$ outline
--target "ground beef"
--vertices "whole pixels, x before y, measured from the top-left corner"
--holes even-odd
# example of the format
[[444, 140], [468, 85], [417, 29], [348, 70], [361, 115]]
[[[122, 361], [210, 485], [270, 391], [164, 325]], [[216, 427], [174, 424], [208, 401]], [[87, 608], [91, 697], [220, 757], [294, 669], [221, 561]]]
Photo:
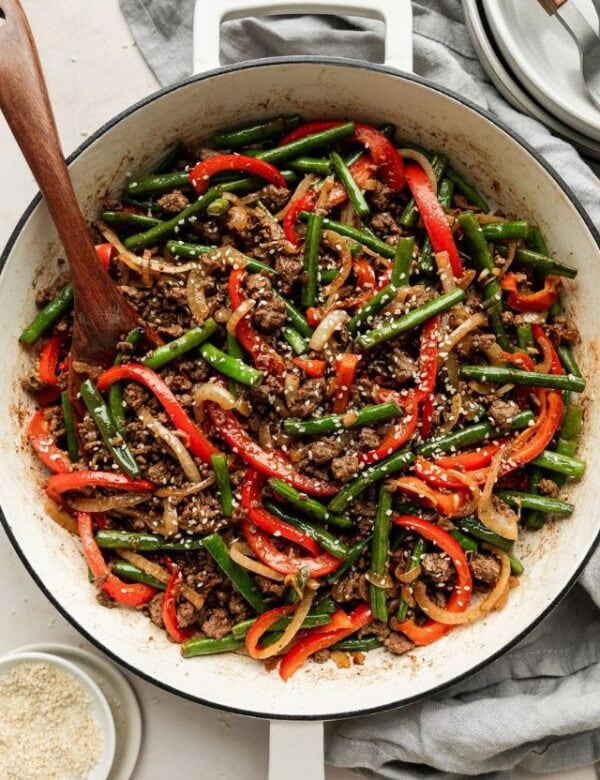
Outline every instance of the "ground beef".
[[325, 394], [325, 381], [321, 378], [313, 378], [307, 380], [301, 384], [294, 400], [288, 404], [288, 409], [292, 417], [305, 418], [311, 415], [323, 401]]
[[303, 269], [303, 260], [301, 256], [295, 255], [278, 254], [275, 259], [275, 263], [274, 267], [279, 275], [278, 281], [282, 294], [290, 294], [294, 284], [302, 273]]
[[435, 583], [446, 583], [453, 577], [453, 568], [449, 558], [442, 557], [440, 553], [427, 553], [421, 557], [421, 565], [423, 573]]
[[164, 623], [162, 615], [163, 592], [154, 595], [147, 605], [150, 621], [160, 628], [164, 628]]
[[511, 523], [516, 522], [518, 519], [517, 513], [511, 509], [509, 505], [497, 496], [493, 494], [492, 499], [492, 506], [495, 512]]
[[124, 401], [127, 407], [135, 411], [145, 404], [146, 404], [150, 396], [148, 392], [141, 385], [131, 382], [124, 385]]
[[374, 215], [370, 222], [370, 227], [376, 232], [384, 238], [391, 236], [396, 236], [400, 234], [400, 229], [396, 221], [389, 212], [382, 212]]
[[21, 385], [24, 390], [32, 393], [36, 393], [41, 391], [45, 389], [46, 385], [40, 380], [39, 375], [37, 370], [35, 370], [25, 376], [21, 381]]
[[270, 298], [264, 298], [259, 301], [252, 311], [252, 319], [257, 328], [267, 333], [272, 333], [280, 329], [286, 321], [287, 315], [285, 303], [281, 298], [277, 297], [272, 294]]
[[364, 575], [357, 572], [351, 572], [339, 579], [332, 587], [332, 596], [335, 601], [343, 603], [358, 599], [369, 600], [369, 590], [368, 583]]
[[413, 648], [413, 644], [402, 634], [393, 632], [384, 640], [384, 644], [388, 651], [396, 655], [402, 655]]
[[71, 279], [69, 273], [61, 273], [52, 285], [50, 285], [41, 289], [36, 292], [35, 301], [37, 306], [41, 308], [57, 297], [60, 292]]
[[476, 333], [470, 338], [466, 338], [461, 341], [456, 348], [458, 353], [462, 357], [466, 357], [475, 352], [483, 352], [493, 346], [496, 342], [496, 338], [494, 334], [488, 333]]
[[189, 224], [193, 232], [211, 244], [222, 244], [223, 228], [220, 222], [215, 218], [209, 218], [205, 220], [194, 222]]
[[189, 200], [180, 190], [176, 189], [171, 192], [165, 194], [157, 200], [157, 205], [166, 212], [177, 213], [181, 211], [189, 205]]
[[417, 368], [416, 362], [403, 350], [398, 347], [394, 347], [391, 353], [388, 357], [391, 369], [398, 383], [404, 383], [414, 378]]
[[273, 294], [271, 281], [267, 276], [260, 273], [256, 273], [248, 276], [245, 286], [248, 297], [249, 297], [258, 302], [265, 299], [266, 297], [270, 298]]
[[469, 565], [474, 578], [482, 582], [489, 584], [494, 584], [497, 580], [500, 574], [501, 568], [499, 561], [495, 557], [476, 553], [469, 559]]
[[512, 401], [503, 401], [499, 399], [494, 399], [490, 405], [487, 412], [488, 416], [500, 431], [509, 431], [513, 420], [520, 408]]
[[243, 620], [250, 616], [250, 610], [248, 605], [244, 598], [236, 591], [233, 591], [227, 603], [227, 606], [230, 613], [237, 621]]
[[560, 492], [560, 487], [554, 480], [547, 478], [541, 478], [538, 484], [538, 487], [540, 494], [554, 498], [558, 496]]
[[330, 650], [326, 649], [319, 650], [312, 655], [312, 659], [315, 663], [322, 664], [329, 660], [330, 656]]
[[270, 212], [277, 212], [285, 206], [290, 197], [290, 190], [286, 187], [279, 187], [273, 184], [268, 184], [258, 192], [261, 201]]
[[387, 623], [379, 620], [375, 620], [357, 631], [357, 637], [362, 638], [365, 636], [373, 636], [381, 641], [386, 640], [390, 634], [390, 629]]
[[197, 611], [193, 604], [183, 599], [177, 606], [177, 615], [178, 623], [181, 628], [186, 628], [195, 624], [198, 616]]
[[275, 581], [257, 574], [255, 577], [255, 581], [261, 592], [267, 595], [273, 595], [279, 598], [282, 597], [286, 590], [286, 586], [284, 583]]
[[389, 209], [394, 193], [388, 186], [376, 180], [376, 188], [370, 192], [370, 201], [374, 209], [378, 211], [385, 211]]
[[359, 442], [361, 446], [370, 449], [376, 448], [379, 444], [381, 438], [375, 429], [369, 427], [361, 428], [359, 435]]
[[344, 483], [349, 481], [358, 473], [359, 467], [359, 461], [358, 456], [354, 453], [349, 453], [334, 459], [331, 464], [331, 471], [336, 479]]
[[[220, 501], [217, 496], [206, 493], [199, 493], [190, 497], [183, 510], [179, 515], [179, 524], [182, 529], [188, 531], [206, 533], [211, 533], [223, 527], [226, 523], [222, 513]], [[148, 477], [152, 482], [152, 477]]]
[[229, 633], [233, 624], [232, 620], [227, 610], [222, 608], [216, 608], [204, 619], [201, 625], [202, 632], [209, 638], [221, 639]]
[[554, 338], [559, 344], [562, 342], [572, 343], [579, 339], [579, 332], [577, 327], [574, 322], [564, 315], [559, 315], [553, 319], [552, 323], [547, 329], [554, 337]]
[[309, 458], [315, 463], [321, 465], [328, 463], [340, 453], [341, 449], [340, 443], [334, 439], [330, 438], [324, 438], [309, 444], [307, 448], [309, 454]]

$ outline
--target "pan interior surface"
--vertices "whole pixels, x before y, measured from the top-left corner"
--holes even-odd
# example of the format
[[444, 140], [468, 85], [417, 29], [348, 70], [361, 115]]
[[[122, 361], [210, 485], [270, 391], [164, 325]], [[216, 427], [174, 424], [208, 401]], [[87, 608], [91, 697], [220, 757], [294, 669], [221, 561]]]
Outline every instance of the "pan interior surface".
[[107, 610], [97, 603], [78, 544], [44, 513], [44, 473], [23, 438], [32, 407], [19, 381], [33, 361], [18, 342], [19, 333], [34, 313], [34, 290], [56, 277], [60, 247], [46, 208], [40, 202], [25, 216], [8, 249], [0, 282], [0, 305], [3, 317], [3, 414], [0, 420], [0, 446], [4, 463], [0, 475], [0, 501], [13, 543], [45, 592], [79, 629], [123, 664], [161, 686], [204, 703], [261, 717], [332, 718], [373, 711], [415, 700], [453, 682], [495, 657], [543, 616], [577, 576], [599, 532], [598, 491], [592, 476], [600, 470], [600, 404], [590, 402], [600, 391], [598, 357], [600, 267], [596, 238], [560, 185], [538, 160], [492, 121], [455, 98], [411, 78], [405, 78], [383, 68], [369, 68], [333, 61], [282, 61], [219, 71], [156, 95], [102, 129], [74, 158], [70, 168], [80, 201], [89, 220], [97, 216], [97, 198], [120, 191], [128, 175], [148, 171], [178, 138], [192, 144], [209, 137], [215, 130], [283, 113], [299, 113], [308, 118], [348, 118], [375, 123], [390, 121], [398, 125], [398, 139], [410, 139], [445, 152], [459, 169], [508, 214], [520, 214], [541, 226], [555, 256], [578, 267], [580, 274], [568, 293], [583, 337], [578, 357], [588, 379], [586, 425], [580, 454], [589, 462], [585, 479], [570, 490], [577, 509], [570, 519], [549, 523], [538, 534], [525, 533], [516, 550], [526, 567], [518, 588], [513, 590], [506, 608], [469, 627], [458, 628], [440, 642], [397, 658], [379, 650], [368, 654], [364, 665], [341, 671], [333, 664], [308, 664], [286, 684], [253, 660], [234, 654], [184, 660], [162, 632], [133, 610]]

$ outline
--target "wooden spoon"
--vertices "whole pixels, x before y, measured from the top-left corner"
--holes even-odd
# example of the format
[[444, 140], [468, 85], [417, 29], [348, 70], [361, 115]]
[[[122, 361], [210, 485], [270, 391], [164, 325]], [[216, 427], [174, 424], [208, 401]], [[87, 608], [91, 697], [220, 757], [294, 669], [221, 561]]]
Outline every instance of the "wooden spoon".
[[0, 107], [24, 155], [44, 197], [69, 261], [74, 291], [75, 308], [71, 363], [77, 362], [94, 367], [105, 367], [113, 361], [117, 342], [139, 324], [138, 317], [102, 266], [96, 255], [90, 234], [78, 205], [63, 155], [37, 51], [27, 19], [18, 0], [0, 0]]

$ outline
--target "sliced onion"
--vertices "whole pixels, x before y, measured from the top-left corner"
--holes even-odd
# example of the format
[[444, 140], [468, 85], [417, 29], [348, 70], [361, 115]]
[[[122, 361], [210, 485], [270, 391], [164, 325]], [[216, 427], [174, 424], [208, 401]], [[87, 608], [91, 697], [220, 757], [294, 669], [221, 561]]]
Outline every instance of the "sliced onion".
[[452, 431], [458, 422], [459, 420], [462, 409], [462, 399], [460, 394], [456, 393], [452, 398], [450, 415], [444, 424], [440, 426], [438, 430], [440, 434], [446, 434]]
[[244, 568], [266, 578], [279, 582], [283, 582], [284, 575], [274, 570], [253, 558], [248, 555], [251, 551], [249, 547], [241, 542], [234, 542], [229, 549], [229, 555], [232, 560]]
[[467, 502], [464, 506], [456, 511], [452, 516], [457, 517], [465, 517], [476, 511], [481, 497], [481, 491], [475, 479], [468, 474], [468, 472], [464, 472], [452, 469], [448, 469], [448, 473], [458, 480], [463, 482], [469, 490], [471, 494], [471, 500]]
[[205, 289], [206, 278], [203, 271], [199, 268], [195, 268], [190, 273], [187, 280], [186, 290], [188, 305], [192, 313], [198, 322], [202, 323], [211, 312], [206, 300]]
[[459, 373], [459, 365], [457, 356], [455, 352], [450, 352], [445, 360], [445, 366], [448, 377], [449, 383], [454, 387], [458, 387]]
[[298, 393], [300, 385], [300, 380], [299, 376], [290, 372], [286, 372], [284, 384], [284, 396], [286, 403], [288, 406], [293, 403]]
[[457, 284], [460, 288], [465, 290], [471, 285], [477, 274], [474, 269], [464, 269], [463, 275], [457, 280]]
[[212, 382], [206, 382], [197, 386], [194, 392], [194, 405], [196, 420], [201, 423], [203, 416], [203, 404], [208, 401], [212, 401], [219, 405], [222, 409], [229, 410], [236, 406], [236, 400], [232, 393], [225, 387], [219, 384]]
[[200, 482], [201, 479], [199, 471], [189, 452], [176, 434], [168, 429], [153, 416], [146, 407], [141, 406], [137, 411], [138, 418], [146, 428], [148, 428], [155, 437], [162, 440], [169, 451], [173, 454], [180, 464], [189, 481], [195, 483]]
[[365, 579], [371, 584], [381, 589], [390, 589], [394, 586], [391, 578], [389, 574], [379, 575], [369, 570], [365, 574]]
[[355, 226], [356, 214], [352, 201], [348, 200], [341, 209], [340, 218], [339, 217], [341, 224], [351, 226]]
[[340, 256], [341, 266], [336, 276], [330, 284], [323, 288], [323, 295], [330, 297], [336, 293], [343, 285], [349, 277], [352, 270], [352, 255], [347, 240], [333, 230], [325, 230], [323, 234], [323, 238], [330, 248], [337, 252]]
[[47, 513], [55, 523], [72, 534], [78, 535], [78, 527], [76, 519], [74, 517], [63, 510], [52, 501], [47, 501], [44, 508]]
[[437, 178], [430, 162], [426, 156], [414, 149], [398, 149], [399, 153], [405, 158], [413, 160], [419, 164], [426, 174], [430, 182], [434, 192], [437, 197], [437, 189], [438, 187]]
[[[144, 572], [165, 584], [169, 581], [170, 575], [167, 569], [149, 560], [142, 555], [126, 549], [118, 549], [117, 552], [119, 556]], [[199, 610], [203, 608], [205, 601], [204, 597], [192, 588], [184, 583], [180, 584], [180, 593]]]
[[230, 266], [236, 269], [241, 269], [246, 267], [248, 262], [247, 256], [231, 245], [227, 245], [213, 249], [201, 256], [200, 261], [202, 265], [207, 265], [212, 268], [218, 265], [223, 266]]
[[445, 625], [460, 625], [474, 622], [491, 611], [506, 592], [510, 575], [510, 561], [506, 553], [497, 548], [493, 548], [494, 553], [499, 557], [501, 564], [501, 571], [493, 590], [479, 602], [463, 612], [452, 612], [437, 605], [427, 595], [425, 583], [417, 582], [414, 586], [414, 596], [417, 603], [426, 615], [432, 619]]
[[487, 214], [479, 213], [474, 216], [479, 224], [479, 225], [496, 224], [502, 223], [506, 222], [506, 219], [497, 215], [491, 214]]
[[329, 657], [336, 665], [338, 669], [349, 669], [352, 665], [352, 661], [350, 655], [346, 652], [338, 650], [332, 650]]
[[333, 187], [334, 183], [332, 176], [328, 176], [324, 181], [318, 196], [315, 208], [317, 211], [328, 206], [329, 199], [329, 195]]
[[477, 313], [472, 315], [465, 320], [455, 329], [448, 334], [440, 343], [440, 358], [443, 362], [448, 355], [454, 348], [459, 343], [472, 331], [487, 324], [487, 317], [482, 313]]
[[415, 567], [401, 573], [396, 573], [396, 578], [401, 582], [407, 585], [411, 583], [421, 575], [421, 564]]
[[214, 473], [212, 473], [200, 482], [180, 488], [176, 487], [170, 487], [160, 488], [155, 491], [154, 495], [160, 498], [172, 498], [177, 499], [187, 497], [201, 492], [215, 483], [216, 479]]
[[159, 534], [166, 537], [171, 537], [177, 534], [179, 530], [179, 519], [176, 505], [177, 501], [171, 497], [163, 499], [163, 520], [162, 527], [156, 529]]
[[292, 205], [304, 195], [318, 180], [316, 176], [312, 174], [308, 174], [301, 180], [285, 206], [278, 212], [274, 215], [276, 220], [282, 221]]
[[449, 253], [446, 251], [436, 253], [434, 255], [439, 275], [442, 288], [444, 292], [449, 292], [455, 289], [456, 285], [456, 281], [450, 262]]
[[517, 249], [517, 241], [509, 241], [508, 246], [507, 257], [505, 263], [503, 264], [497, 277], [499, 279], [508, 271], [512, 264], [515, 258]]
[[477, 510], [477, 514], [479, 521], [490, 530], [505, 538], [513, 541], [518, 538], [518, 527], [516, 517], [513, 523], [501, 516], [494, 510], [492, 502], [492, 494], [494, 486], [499, 476], [503, 461], [512, 449], [513, 445], [509, 443], [498, 451], [492, 459], [484, 487], [482, 491]]
[[[96, 224], [103, 237], [117, 249], [118, 253], [117, 259], [129, 268], [139, 273], [143, 272], [144, 263], [143, 258], [136, 255], [125, 247], [114, 231], [109, 228], [100, 220]], [[149, 261], [148, 265], [151, 270], [158, 273], [173, 274], [182, 274], [199, 267], [196, 262], [192, 262], [179, 265], [171, 264], [153, 258]]]
[[328, 343], [334, 332], [346, 323], [350, 318], [347, 312], [343, 310], [335, 310], [328, 313], [317, 327], [311, 337], [309, 344], [310, 349], [317, 351], [323, 350]]
[[153, 497], [151, 493], [140, 494], [138, 493], [128, 493], [130, 494], [113, 495], [104, 497], [90, 498], [77, 498], [70, 500], [70, 506], [77, 511], [88, 512], [105, 512], [126, 507], [136, 506], [147, 501]]
[[271, 434], [269, 425], [267, 421], [263, 420], [260, 423], [258, 430], [258, 441], [261, 447], [266, 450], [270, 450], [273, 449], [273, 440]]
[[263, 206], [259, 203], [256, 208], [254, 212], [259, 211], [264, 217], [273, 230], [273, 235], [278, 238], [281, 238], [285, 235], [281, 226], [274, 216], [267, 208]]
[[316, 593], [316, 588], [311, 587], [313, 581], [309, 581], [304, 591], [302, 598], [297, 607], [290, 623], [281, 636], [275, 643], [263, 648], [257, 648], [251, 653], [252, 657], [257, 659], [262, 660], [278, 655], [292, 640], [299, 630], [310, 609]]
[[241, 232], [245, 230], [248, 224], [249, 218], [249, 213], [247, 209], [244, 205], [235, 205], [229, 209], [227, 217], [227, 223], [229, 228], [237, 232]]
[[242, 318], [252, 310], [256, 304], [255, 299], [247, 298], [233, 311], [226, 324], [226, 328], [229, 333], [234, 336], [238, 325]]

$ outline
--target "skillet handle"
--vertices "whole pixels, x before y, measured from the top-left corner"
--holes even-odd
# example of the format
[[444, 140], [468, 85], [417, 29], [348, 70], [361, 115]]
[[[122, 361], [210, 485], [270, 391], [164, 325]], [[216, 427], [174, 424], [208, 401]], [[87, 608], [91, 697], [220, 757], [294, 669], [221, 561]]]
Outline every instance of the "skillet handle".
[[412, 72], [413, 63], [412, 42], [412, 8], [410, 0], [318, 0], [312, 3], [301, 0], [207, 0], [196, 0], [193, 30], [193, 69], [195, 74], [220, 67], [220, 26], [222, 22], [255, 16], [291, 14], [348, 15], [379, 19], [385, 22], [385, 63], [401, 70]]
[[269, 744], [269, 761], [268, 780], [325, 780], [324, 767], [324, 724], [320, 721], [270, 721]]

